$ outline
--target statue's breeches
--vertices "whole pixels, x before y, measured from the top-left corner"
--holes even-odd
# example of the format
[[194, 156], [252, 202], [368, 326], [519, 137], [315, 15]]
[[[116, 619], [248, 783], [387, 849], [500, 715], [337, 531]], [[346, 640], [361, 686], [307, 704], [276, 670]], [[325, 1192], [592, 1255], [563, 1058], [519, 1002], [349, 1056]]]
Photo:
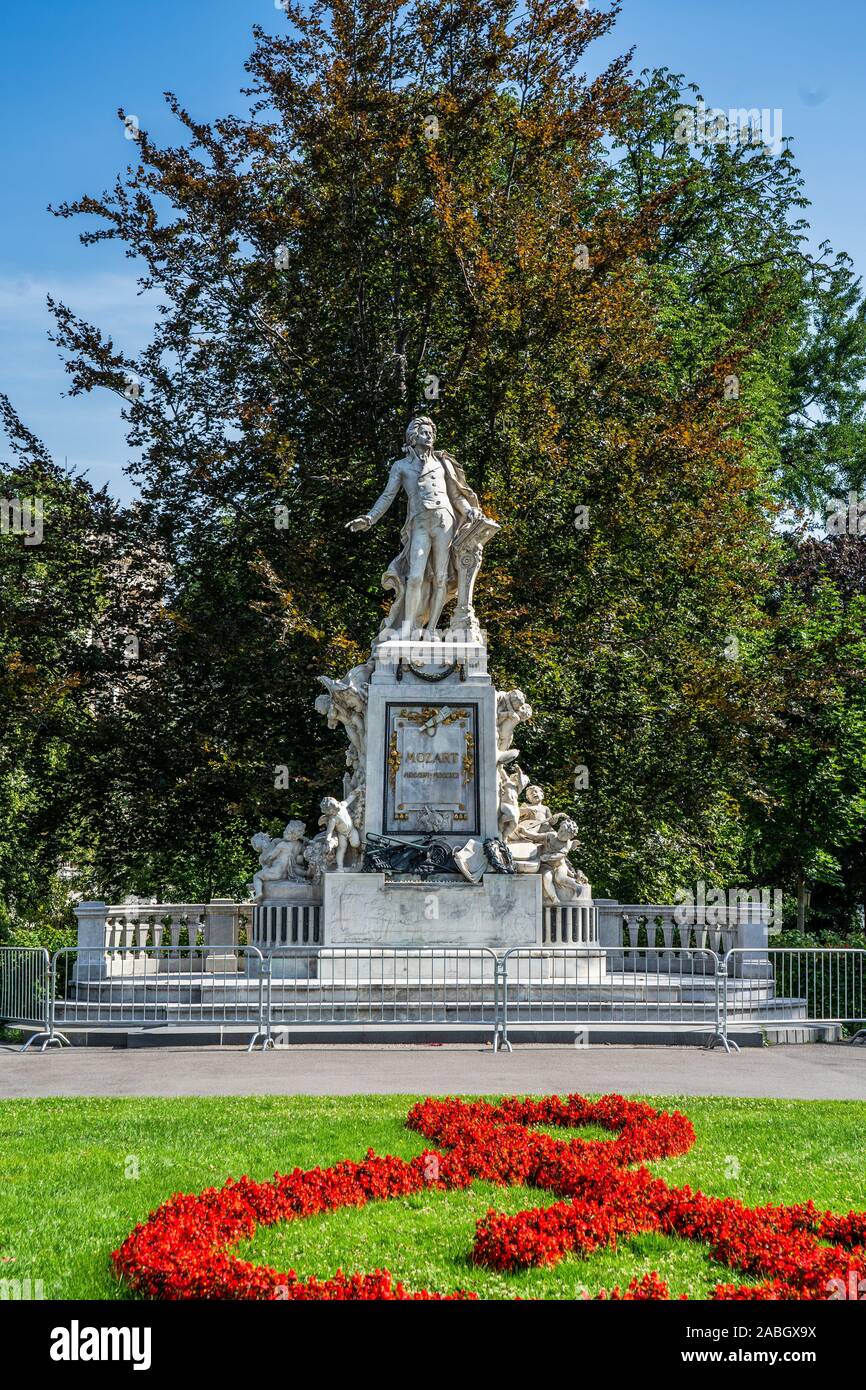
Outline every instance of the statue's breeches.
[[448, 571], [448, 565], [455, 528], [454, 518], [452, 514], [443, 510], [420, 511], [412, 520], [409, 548], [409, 579], [420, 579], [429, 570], [436, 580], [445, 582]]
[[454, 530], [455, 520], [453, 511], [447, 507], [419, 507], [410, 520], [410, 525], [413, 532], [417, 529], [422, 529], [429, 533], [446, 529]]

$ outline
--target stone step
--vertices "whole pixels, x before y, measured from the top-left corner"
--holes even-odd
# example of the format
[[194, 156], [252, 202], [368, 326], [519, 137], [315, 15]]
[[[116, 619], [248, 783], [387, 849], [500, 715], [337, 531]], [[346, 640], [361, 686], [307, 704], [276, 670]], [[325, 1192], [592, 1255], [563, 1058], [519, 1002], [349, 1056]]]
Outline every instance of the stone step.
[[[271, 999], [271, 1018], [288, 1024], [344, 1027], [351, 1023], [369, 1024], [493, 1023], [493, 999], [477, 1000], [432, 998], [426, 1001], [389, 999], [367, 1003], [354, 996], [344, 999], [331, 995], [317, 1000]], [[714, 1006], [667, 1000], [644, 1003], [613, 998], [575, 1000], [567, 998], [534, 1002], [509, 1001], [509, 1027], [560, 1024], [573, 1028], [610, 1023], [664, 1026], [668, 1019], [657, 1014], [680, 1016], [683, 1025], [708, 1026], [715, 1023]], [[155, 1001], [145, 1004], [128, 1002], [102, 1003], [78, 1007], [58, 1003], [55, 1012], [56, 1026], [149, 1028], [168, 1024], [175, 1026], [203, 1024], [215, 1027], [256, 1027], [260, 1017], [258, 1007], [232, 1007], [226, 1000], [218, 1010], [210, 1003]], [[797, 1023], [807, 1017], [805, 1000], [779, 999], [765, 1002], [759, 1012], [728, 1008], [728, 1026]]]
[[[492, 1024], [476, 1028], [461, 1024], [432, 1027], [415, 1023], [400, 1025], [350, 1024], [308, 1031], [300, 1026], [274, 1027], [273, 1034], [278, 1046], [370, 1044], [423, 1045], [471, 1044], [483, 1048], [492, 1047]], [[71, 1045], [122, 1048], [227, 1046], [248, 1047], [255, 1030], [251, 1025], [200, 1027], [193, 1025], [138, 1027], [91, 1027], [69, 1031]], [[663, 1024], [639, 1027], [622, 1022], [603, 1029], [589, 1027], [583, 1040], [590, 1046], [627, 1045], [705, 1047], [712, 1036], [712, 1028], [677, 1029]], [[758, 1024], [738, 1025], [729, 1029], [729, 1037], [741, 1048], [840, 1041], [840, 1026], [820, 1024], [765, 1029]], [[563, 1025], [538, 1029], [516, 1025], [510, 1030], [514, 1047], [529, 1044], [575, 1046], [574, 1028]], [[23, 1029], [25, 1037], [36, 1030]]]
[[[180, 986], [174, 981], [154, 977], [83, 982], [69, 987], [64, 1003], [95, 1006], [105, 1003], [184, 1002], [223, 1004], [257, 999], [261, 985], [258, 979], [189, 975]], [[508, 998], [517, 1001], [542, 992], [545, 1002], [554, 1002], [556, 989], [561, 989], [563, 1000], [573, 999], [576, 988], [585, 1000], [714, 1002], [716, 995], [715, 981], [696, 978], [674, 979], [664, 976], [606, 976], [597, 981], [509, 980]], [[367, 982], [331, 981], [304, 978], [272, 980], [270, 988], [273, 1000], [289, 1000], [309, 997], [339, 999], [362, 997], [372, 989], [381, 997], [399, 999], [425, 991], [433, 998], [472, 1000], [483, 990], [492, 997], [493, 981], [469, 983], [463, 977], [443, 978], [430, 981]], [[728, 986], [729, 1007], [756, 1006], [772, 998], [772, 986], [754, 981], [731, 981]]]

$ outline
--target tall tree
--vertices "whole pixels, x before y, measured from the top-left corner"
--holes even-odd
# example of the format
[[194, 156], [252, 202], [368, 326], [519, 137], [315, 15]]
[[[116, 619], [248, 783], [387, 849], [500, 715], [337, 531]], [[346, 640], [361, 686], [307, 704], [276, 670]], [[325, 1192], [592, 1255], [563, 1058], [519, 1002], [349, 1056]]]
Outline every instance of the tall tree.
[[833, 903], [838, 925], [853, 926], [856, 905], [863, 902], [863, 844], [866, 839], [866, 541], [859, 537], [820, 540], [791, 538], [774, 603], [775, 620], [767, 641], [757, 653], [776, 714], [759, 755], [763, 790], [751, 816], [757, 865], [761, 878], [796, 894], [798, 927], [804, 930], [808, 904], [814, 889], [819, 920]]
[[429, 411], [503, 530], [488, 552], [479, 598], [499, 684], [523, 685], [538, 711], [524, 759], [562, 807], [577, 805], [587, 870], [599, 888], [622, 894], [661, 893], [707, 870], [733, 874], [742, 848], [736, 799], [751, 779], [745, 733], [767, 719], [756, 669], [729, 657], [764, 621], [760, 603], [775, 568], [772, 515], [780, 465], [778, 443], [795, 352], [806, 352], [800, 186], [790, 160], [755, 148], [683, 150], [674, 139], [679, 84], [663, 73], [635, 83], [625, 57], [587, 78], [592, 45], [617, 18], [566, 0], [459, 0], [445, 8], [425, 0], [321, 0], [288, 8], [286, 34], [256, 33], [249, 114], [201, 122], [169, 95], [184, 141], [163, 149], [142, 131], [136, 162], [108, 193], [60, 207], [60, 216], [97, 218], [82, 241], [118, 240], [142, 266], [142, 284], [162, 305], [150, 344], [135, 358], [61, 302], [52, 306], [74, 393], [105, 387], [120, 395], [144, 503], [127, 522], [130, 555], [157, 544], [166, 562], [160, 605], [140, 644], [143, 662], [123, 704], [123, 769], [107, 747], [98, 762], [105, 789], [85, 813], [100, 875], [235, 892], [241, 879], [245, 837], [257, 822], [314, 814], [316, 798], [339, 782], [343, 751], [310, 711], [317, 672], [339, 674], [364, 657], [384, 607], [379, 579], [395, 540], [385, 524], [361, 547], [340, 525], [375, 498], [411, 413]]
[[5, 397], [0, 397], [0, 418], [13, 452], [0, 471], [0, 713], [0, 936], [39, 920], [63, 921], [69, 895], [61, 874], [79, 862], [84, 851], [75, 805], [74, 748], [89, 741], [95, 723], [94, 705], [106, 683], [105, 666], [91, 640], [106, 605], [105, 566], [114, 507], [111, 500], [53, 463], [40, 441], [24, 426]]

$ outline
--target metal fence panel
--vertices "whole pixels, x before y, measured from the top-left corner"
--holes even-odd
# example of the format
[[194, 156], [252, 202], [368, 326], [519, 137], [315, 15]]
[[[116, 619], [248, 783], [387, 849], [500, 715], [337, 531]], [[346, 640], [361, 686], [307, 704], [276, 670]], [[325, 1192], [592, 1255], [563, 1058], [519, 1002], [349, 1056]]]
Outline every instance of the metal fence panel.
[[0, 1023], [15, 1026], [27, 1026], [39, 1028], [47, 1035], [49, 1031], [49, 1020], [51, 1000], [50, 959], [47, 949], [35, 947], [0, 946]]
[[722, 1030], [717, 954], [706, 948], [618, 947], [614, 950], [581, 952], [565, 947], [517, 947], [505, 952], [500, 962], [503, 1017], [502, 1041], [507, 1045], [509, 1029], [548, 1032], [574, 1028], [576, 1035], [587, 1035], [594, 1030], [669, 1028], [704, 1032], [728, 1046]]
[[724, 1001], [724, 1028], [744, 1021], [763, 1025], [862, 1024], [866, 1019], [866, 951], [861, 948], [837, 948], [767, 947], [763, 948], [735, 948], [727, 952], [721, 967], [725, 978]]
[[267, 951], [268, 997], [267, 1012], [270, 1028], [279, 1031], [321, 1031], [356, 1026], [407, 1028], [416, 1025], [437, 1029], [496, 1030], [499, 1010], [497, 956], [490, 948], [409, 947], [287, 946]]
[[266, 1031], [266, 988], [263, 955], [255, 946], [145, 946], [129, 948], [63, 948], [52, 957], [57, 988], [52, 1011], [52, 1029], [167, 1029], [183, 1027], [254, 1029], [253, 1042]]

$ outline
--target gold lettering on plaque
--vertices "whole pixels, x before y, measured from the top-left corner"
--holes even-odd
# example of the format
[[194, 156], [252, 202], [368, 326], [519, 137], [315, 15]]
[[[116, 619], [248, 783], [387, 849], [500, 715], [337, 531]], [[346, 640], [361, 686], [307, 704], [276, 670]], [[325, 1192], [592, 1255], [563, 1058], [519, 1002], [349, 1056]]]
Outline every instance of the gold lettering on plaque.
[[467, 730], [464, 735], [465, 741], [465, 751], [462, 764], [463, 770], [463, 781], [470, 784], [474, 776], [475, 764], [475, 753], [474, 738], [471, 732]]
[[391, 734], [388, 762], [392, 791], [396, 791], [396, 779], [401, 763], [401, 758], [397, 743], [398, 734], [396, 729]]

